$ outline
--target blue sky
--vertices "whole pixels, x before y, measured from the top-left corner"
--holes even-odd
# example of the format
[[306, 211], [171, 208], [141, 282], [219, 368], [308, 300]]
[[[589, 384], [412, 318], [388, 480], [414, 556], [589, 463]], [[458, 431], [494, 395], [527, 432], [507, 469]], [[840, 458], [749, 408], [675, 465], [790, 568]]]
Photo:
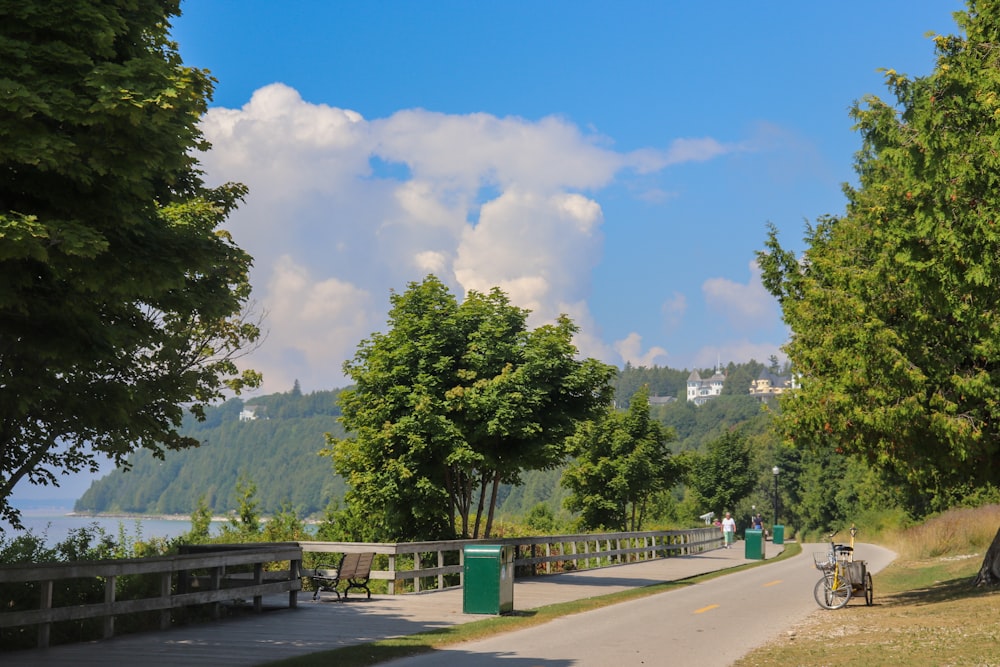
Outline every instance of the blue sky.
[[[830, 2], [465, 1], [205, 0], [185, 3], [172, 31], [187, 64], [209, 69], [219, 82], [203, 127], [214, 148], [201, 159], [209, 182], [242, 181], [252, 193], [227, 224], [237, 242], [256, 258], [252, 278], [269, 337], [244, 363], [265, 373], [264, 393], [289, 390], [297, 379], [305, 392], [345, 386], [341, 368], [363, 338], [385, 326], [389, 291], [434, 272], [461, 298], [467, 290], [501, 286], [517, 304], [533, 309], [534, 326], [565, 312], [580, 325], [579, 351], [621, 367], [625, 363], [687, 369], [769, 358], [788, 336], [775, 303], [764, 291], [752, 262], [771, 222], [781, 230], [783, 244], [798, 248], [806, 220], [843, 211], [842, 183], [853, 180], [853, 153], [861, 146], [848, 114], [852, 102], [868, 94], [887, 95], [879, 67], [922, 76], [933, 68], [933, 47], [925, 33], [955, 33], [952, 13], [963, 5], [951, 0], [845, 0]], [[63, 490], [70, 496], [86, 487], [81, 479]]]
[[805, 219], [843, 211], [842, 182], [853, 180], [852, 159], [860, 143], [847, 112], [854, 99], [885, 92], [879, 67], [926, 75], [934, 64], [929, 32], [953, 32], [958, 1], [933, 2], [743, 3], [535, 1], [497, 2], [405, 1], [357, 2], [211, 0], [185, 3], [172, 31], [186, 63], [211, 70], [219, 85], [203, 127], [214, 148], [202, 159], [210, 183], [236, 179], [250, 186], [250, 198], [228, 223], [238, 243], [254, 255], [255, 300], [267, 314], [268, 341], [245, 362], [265, 373], [264, 393], [288, 390], [297, 378], [305, 391], [344, 386], [341, 365], [366, 335], [385, 326], [388, 293], [434, 272], [461, 298], [467, 290], [500, 286], [540, 324], [565, 311], [581, 326], [580, 352], [616, 364], [701, 368], [776, 355], [786, 336], [776, 304], [763, 290], [752, 262], [772, 221], [792, 248], [801, 241]]

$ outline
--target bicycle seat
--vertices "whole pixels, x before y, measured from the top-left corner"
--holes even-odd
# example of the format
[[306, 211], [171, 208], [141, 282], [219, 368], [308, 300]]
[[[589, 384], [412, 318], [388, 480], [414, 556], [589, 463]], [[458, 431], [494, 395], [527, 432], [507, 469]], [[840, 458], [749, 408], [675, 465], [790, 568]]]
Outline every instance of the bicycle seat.
[[853, 552], [854, 548], [847, 545], [841, 544], [835, 544], [834, 547], [835, 552], [840, 553], [849, 553]]

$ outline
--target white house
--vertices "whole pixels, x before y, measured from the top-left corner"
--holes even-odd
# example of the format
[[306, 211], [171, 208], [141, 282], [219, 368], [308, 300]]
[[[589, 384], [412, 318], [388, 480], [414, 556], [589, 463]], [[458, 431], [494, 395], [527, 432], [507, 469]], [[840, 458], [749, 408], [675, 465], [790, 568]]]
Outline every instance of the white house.
[[687, 380], [687, 401], [699, 406], [721, 394], [724, 384], [726, 378], [722, 371], [721, 362], [717, 366], [716, 371], [709, 379], [702, 379], [697, 370], [692, 371]]

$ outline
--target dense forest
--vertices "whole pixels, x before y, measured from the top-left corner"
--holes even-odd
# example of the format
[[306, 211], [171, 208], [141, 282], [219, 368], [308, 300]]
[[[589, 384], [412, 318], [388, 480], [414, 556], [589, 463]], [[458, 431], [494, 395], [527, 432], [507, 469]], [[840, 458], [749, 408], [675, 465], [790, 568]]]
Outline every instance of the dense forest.
[[[242, 479], [255, 485], [260, 509], [265, 513], [272, 513], [289, 504], [303, 517], [322, 512], [329, 502], [343, 497], [345, 486], [341, 478], [333, 474], [329, 459], [317, 454], [324, 445], [324, 433], [343, 433], [338, 420], [337, 391], [322, 391], [304, 395], [297, 388], [290, 392], [246, 400], [234, 399], [206, 411], [206, 420], [200, 423], [192, 419], [185, 423], [182, 433], [194, 436], [202, 443], [200, 447], [167, 453], [162, 461], [143, 451], [136, 452], [130, 459], [131, 470], [117, 470], [95, 482], [74, 505], [77, 512], [159, 514], [190, 514], [202, 497], [213, 512], [221, 514], [237, 506], [236, 485]], [[241, 422], [239, 413], [250, 407], [255, 408], [256, 419]]]
[[[162, 461], [141, 450], [130, 458], [130, 470], [117, 470], [95, 482], [74, 506], [77, 512], [155, 514], [190, 514], [202, 498], [214, 514], [226, 514], [238, 505], [236, 486], [241, 480], [254, 484], [260, 509], [266, 515], [290, 506], [302, 517], [319, 515], [332, 503], [342, 505], [346, 487], [342, 478], [334, 473], [329, 458], [317, 454], [325, 446], [324, 433], [343, 435], [338, 402], [339, 390], [303, 394], [296, 383], [292, 391], [247, 399], [234, 399], [207, 410], [205, 422], [186, 421], [182, 432], [198, 439], [203, 444], [195, 449], [167, 452]], [[677, 439], [670, 446], [675, 453], [704, 450], [705, 444], [739, 425], [750, 435], [763, 435], [771, 417], [759, 401], [747, 395], [750, 384], [765, 366], [756, 362], [728, 365], [723, 395], [698, 408], [685, 400], [688, 372], [662, 367], [625, 367], [614, 380], [616, 406], [623, 410], [640, 386], [649, 386], [651, 396], [673, 397], [678, 400], [651, 406], [652, 417], [674, 430]], [[558, 484], [563, 470], [527, 471], [518, 487], [502, 486], [498, 500], [499, 517], [522, 517], [541, 504], [558, 515], [569, 492]], [[252, 409], [256, 419], [241, 421], [240, 413]], [[715, 369], [698, 369], [703, 378], [712, 375]]]

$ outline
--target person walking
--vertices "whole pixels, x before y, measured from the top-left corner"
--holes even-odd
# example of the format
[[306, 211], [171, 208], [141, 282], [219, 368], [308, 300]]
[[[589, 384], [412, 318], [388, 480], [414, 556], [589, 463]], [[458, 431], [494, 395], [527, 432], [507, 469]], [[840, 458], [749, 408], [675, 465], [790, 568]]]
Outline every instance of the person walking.
[[730, 512], [726, 512], [725, 517], [722, 522], [722, 529], [724, 537], [725, 547], [727, 549], [731, 548], [735, 534], [736, 526], [735, 521], [732, 517]]

